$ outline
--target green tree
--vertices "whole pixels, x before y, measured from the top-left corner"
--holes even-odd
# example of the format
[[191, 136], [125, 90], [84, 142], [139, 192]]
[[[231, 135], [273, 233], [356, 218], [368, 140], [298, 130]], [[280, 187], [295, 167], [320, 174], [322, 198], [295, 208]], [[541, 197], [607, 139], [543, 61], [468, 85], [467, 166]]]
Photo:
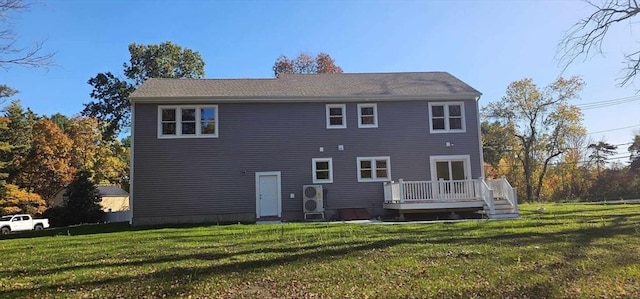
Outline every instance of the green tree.
[[125, 79], [118, 78], [112, 72], [100, 73], [88, 81], [93, 89], [90, 95], [95, 100], [85, 105], [82, 115], [96, 118], [107, 123], [103, 132], [103, 138], [112, 139], [124, 128], [130, 125], [130, 108], [129, 95], [145, 80], [149, 78], [204, 78], [204, 61], [199, 53], [179, 46], [170, 42], [165, 42], [158, 45], [143, 45], [134, 43], [129, 45], [130, 61], [124, 64]]
[[310, 55], [305, 53], [301, 53], [294, 59], [290, 59], [286, 56], [282, 55], [275, 61], [273, 68], [274, 74], [277, 78], [281, 74], [289, 74], [293, 73], [302, 74], [338, 73], [344, 72], [340, 67], [336, 65], [334, 59], [327, 54], [320, 52], [315, 58]]
[[26, 162], [27, 156], [31, 148], [32, 138], [32, 130], [37, 118], [36, 114], [29, 109], [25, 111], [18, 100], [14, 100], [3, 110], [4, 116], [8, 121], [7, 125], [7, 129], [0, 132], [0, 140], [7, 142], [11, 145], [11, 150], [5, 153], [3, 160], [8, 162], [7, 168], [8, 176], [7, 181], [14, 184], [17, 183], [16, 179], [22, 172], [24, 163]]
[[595, 180], [591, 188], [590, 193], [595, 200], [622, 199], [637, 199], [640, 195], [640, 173], [636, 171], [631, 171], [628, 169], [616, 167], [614, 164], [613, 167], [604, 169], [602, 175]]
[[[10, 165], [10, 161], [8, 157], [12, 149], [11, 144], [5, 141], [0, 141], [0, 199], [6, 195], [6, 179], [8, 178], [9, 174], [7, 169]], [[0, 117], [0, 133], [5, 133], [8, 129], [8, 119], [5, 117]]]
[[72, 182], [67, 187], [64, 195], [65, 199], [63, 203], [63, 208], [65, 211], [67, 225], [86, 223], [94, 223], [102, 221], [104, 216], [100, 203], [102, 199], [99, 191], [96, 185], [91, 180], [89, 171], [81, 170], [76, 173]]
[[617, 146], [607, 143], [603, 141], [599, 141], [598, 143], [591, 143], [586, 147], [592, 152], [589, 156], [590, 160], [594, 162], [597, 170], [598, 176], [601, 174], [601, 168], [606, 167], [607, 159], [613, 155], [616, 154]]
[[484, 114], [504, 126], [511, 126], [513, 134], [517, 141], [516, 156], [523, 168], [524, 174], [527, 200], [539, 200], [545, 174], [550, 163], [569, 149], [571, 139], [586, 134], [585, 129], [581, 124], [582, 114], [578, 108], [569, 104], [568, 101], [578, 97], [578, 93], [585, 83], [578, 77], [573, 77], [569, 79], [560, 78], [543, 89], [538, 88], [531, 79], [525, 79], [513, 82], [508, 86], [505, 96], [499, 101], [491, 103], [484, 108]]
[[632, 144], [629, 146], [628, 150], [630, 154], [631, 165], [630, 166], [631, 169], [640, 169], [640, 134], [636, 134], [634, 137]]
[[57, 113], [45, 118], [49, 120], [50, 120], [58, 126], [62, 131], [66, 132], [68, 128], [69, 124], [69, 119], [67, 116], [60, 113]]
[[[9, 177], [8, 168], [10, 165], [10, 154], [13, 147], [3, 136], [6, 136], [8, 133], [8, 127], [10, 120], [6, 117], [0, 117], [0, 198], [6, 196], [6, 179]], [[4, 102], [6, 98], [16, 95], [17, 91], [5, 85], [0, 85], [0, 102]]]
[[489, 163], [493, 167], [498, 167], [505, 154], [513, 150], [516, 144], [513, 135], [512, 128], [509, 126], [505, 126], [496, 121], [492, 122], [484, 121], [481, 124], [481, 129], [483, 149], [483, 154], [485, 162]]

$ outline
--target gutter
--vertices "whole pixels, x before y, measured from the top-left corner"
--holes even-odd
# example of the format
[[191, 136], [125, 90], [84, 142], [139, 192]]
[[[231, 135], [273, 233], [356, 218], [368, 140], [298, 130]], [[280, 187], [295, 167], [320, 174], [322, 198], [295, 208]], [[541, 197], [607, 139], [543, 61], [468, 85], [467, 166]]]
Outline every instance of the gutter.
[[410, 101], [414, 100], [419, 101], [456, 100], [473, 100], [478, 101], [481, 93], [467, 93], [454, 95], [446, 94], [439, 95], [407, 96], [374, 95], [358, 96], [329, 96], [325, 97], [309, 96], [290, 97], [276, 96], [176, 96], [154, 97], [130, 97], [131, 103], [164, 103], [169, 102], [174, 103], [178, 101], [182, 102], [203, 103], [207, 102], [226, 103], [280, 103], [303, 102], [334, 102], [338, 103], [351, 102], [363, 102], [404, 101]]

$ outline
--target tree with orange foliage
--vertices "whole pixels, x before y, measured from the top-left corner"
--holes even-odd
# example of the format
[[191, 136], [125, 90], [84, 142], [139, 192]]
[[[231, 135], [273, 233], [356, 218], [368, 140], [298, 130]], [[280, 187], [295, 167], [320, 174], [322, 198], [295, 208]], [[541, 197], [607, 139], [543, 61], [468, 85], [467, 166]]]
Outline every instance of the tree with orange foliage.
[[39, 194], [46, 199], [50, 198], [56, 194], [63, 186], [71, 181], [76, 170], [72, 165], [72, 150], [73, 142], [56, 124], [49, 120], [41, 119], [36, 122], [33, 128], [32, 145], [27, 157], [24, 167], [23, 172], [20, 177], [20, 185], [25, 187], [29, 190]]
[[18, 186], [11, 184], [5, 184], [5, 195], [0, 200], [0, 215], [17, 214], [23, 213], [32, 214], [40, 214], [44, 212], [47, 206], [46, 202], [42, 198], [41, 196], [35, 193], [28, 192], [19, 188]]
[[328, 54], [321, 52], [315, 58], [310, 55], [305, 53], [301, 53], [294, 59], [290, 59], [286, 56], [282, 55], [275, 61], [273, 68], [274, 74], [277, 78], [281, 74], [310, 74], [333, 73], [343, 73], [343, 71], [340, 67], [336, 65], [334, 59]]

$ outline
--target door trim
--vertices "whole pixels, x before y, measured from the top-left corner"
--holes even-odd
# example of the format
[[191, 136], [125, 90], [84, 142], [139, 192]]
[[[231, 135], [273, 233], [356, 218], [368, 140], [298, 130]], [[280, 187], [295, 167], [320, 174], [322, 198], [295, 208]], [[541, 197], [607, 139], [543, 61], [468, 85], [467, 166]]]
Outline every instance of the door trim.
[[434, 156], [430, 156], [430, 165], [431, 181], [437, 181], [437, 175], [436, 162], [441, 161], [460, 161], [460, 160], [464, 161], [465, 169], [465, 175], [468, 177], [465, 179], [472, 179], [470, 160], [470, 155], [438, 155]]
[[273, 171], [269, 172], [257, 172], [255, 173], [256, 207], [256, 218], [261, 218], [260, 211], [260, 176], [276, 176], [277, 187], [278, 217], [282, 217], [282, 204], [281, 181], [281, 171]]

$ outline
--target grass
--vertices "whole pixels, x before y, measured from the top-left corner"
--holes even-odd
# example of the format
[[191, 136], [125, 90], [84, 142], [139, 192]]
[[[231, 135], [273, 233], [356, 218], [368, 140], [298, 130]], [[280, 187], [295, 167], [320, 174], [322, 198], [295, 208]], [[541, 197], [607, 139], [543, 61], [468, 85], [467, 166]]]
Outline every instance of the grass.
[[[52, 236], [0, 240], [0, 298], [100, 297], [299, 298], [567, 298], [640, 298], [640, 204], [612, 205], [577, 204], [545, 204], [539, 205], [521, 205], [521, 220], [389, 225], [369, 225], [316, 223], [310, 224], [206, 226], [133, 230], [121, 225], [90, 226], [41, 232]], [[539, 206], [545, 207], [544, 213], [535, 212]]]

